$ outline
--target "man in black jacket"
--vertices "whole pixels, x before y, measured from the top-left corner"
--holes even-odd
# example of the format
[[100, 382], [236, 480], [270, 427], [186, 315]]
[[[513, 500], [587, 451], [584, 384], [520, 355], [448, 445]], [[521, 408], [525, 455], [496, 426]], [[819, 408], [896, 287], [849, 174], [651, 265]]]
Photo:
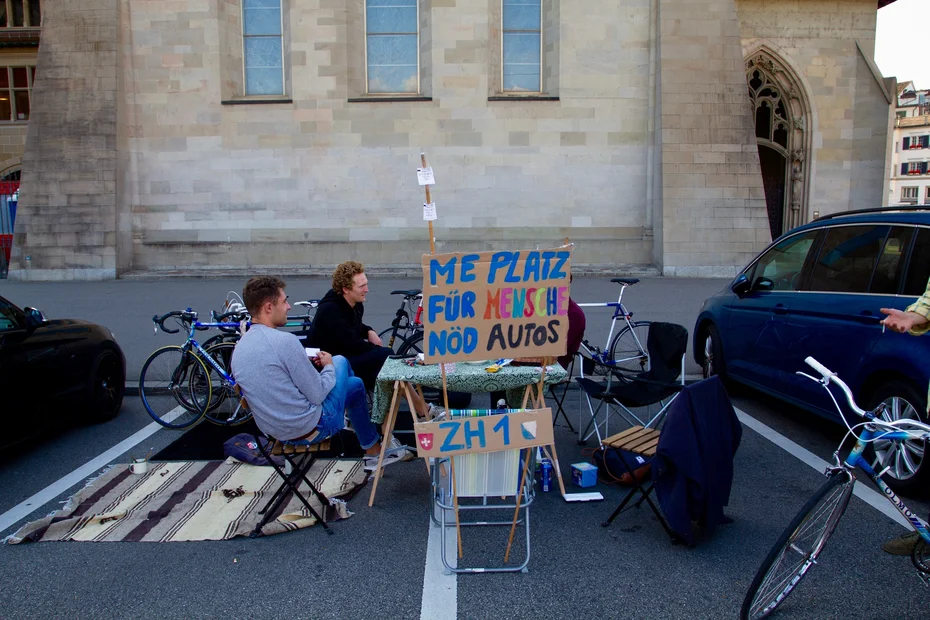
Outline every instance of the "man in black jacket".
[[312, 324], [309, 341], [311, 345], [335, 355], [341, 355], [347, 358], [356, 376], [362, 379], [367, 389], [373, 390], [378, 373], [386, 360], [394, 351], [382, 345], [382, 340], [372, 328], [363, 322], [364, 304], [368, 291], [368, 281], [362, 264], [355, 261], [348, 261], [338, 265], [333, 274], [332, 287], [321, 300]]

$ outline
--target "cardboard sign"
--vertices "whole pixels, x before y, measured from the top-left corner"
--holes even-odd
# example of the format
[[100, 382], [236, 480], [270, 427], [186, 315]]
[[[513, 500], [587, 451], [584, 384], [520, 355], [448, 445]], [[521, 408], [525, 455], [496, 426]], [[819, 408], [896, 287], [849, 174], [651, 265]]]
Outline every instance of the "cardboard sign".
[[424, 353], [426, 363], [565, 355], [567, 348], [569, 283], [570, 279], [571, 246], [554, 249], [423, 255], [422, 264], [424, 277], [423, 290]]
[[474, 453], [481, 453], [550, 445], [554, 444], [551, 408], [486, 416], [468, 417], [457, 417], [437, 422], [416, 423], [414, 427], [419, 457], [438, 457]]

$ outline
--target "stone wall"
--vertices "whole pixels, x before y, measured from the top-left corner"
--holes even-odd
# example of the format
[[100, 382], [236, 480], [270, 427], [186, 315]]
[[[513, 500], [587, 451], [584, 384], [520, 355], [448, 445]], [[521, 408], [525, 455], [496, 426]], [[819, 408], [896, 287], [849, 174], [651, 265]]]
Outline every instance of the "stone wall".
[[116, 277], [116, 137], [118, 0], [62, 0], [43, 5], [43, 25], [25, 150], [10, 278], [24, 280], [111, 279]]
[[413, 174], [423, 150], [436, 172], [438, 250], [532, 247], [560, 242], [566, 236], [577, 242], [577, 263], [650, 264], [652, 247], [645, 234], [645, 162], [649, 1], [629, 0], [593, 13], [585, 5], [561, 4], [559, 101], [488, 101], [496, 89], [489, 81], [489, 64], [499, 37], [487, 0], [446, 0], [421, 3], [431, 22], [431, 43], [422, 74], [430, 76], [429, 101], [356, 102], [364, 69], [360, 37], [347, 35], [360, 29], [361, 0], [287, 2], [286, 29], [290, 34], [290, 103], [221, 105], [231, 82], [221, 72], [229, 46], [216, 45], [217, 2], [190, 0], [182, 12], [162, 2], [132, 2], [133, 57], [137, 128], [129, 145], [139, 164], [134, 183], [134, 268], [148, 269], [181, 267], [334, 264], [351, 257], [373, 264], [416, 264], [429, 245], [421, 205], [424, 195]]
[[770, 240], [751, 108], [749, 104], [735, 0], [659, 0], [661, 119], [662, 230], [662, 265], [664, 274], [696, 276], [732, 275]]

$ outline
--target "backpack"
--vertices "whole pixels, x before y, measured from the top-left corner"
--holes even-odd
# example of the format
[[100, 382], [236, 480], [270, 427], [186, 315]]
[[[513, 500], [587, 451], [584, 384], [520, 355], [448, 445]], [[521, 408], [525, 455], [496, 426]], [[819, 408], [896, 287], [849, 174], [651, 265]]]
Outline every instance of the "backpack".
[[592, 456], [594, 463], [598, 468], [598, 477], [605, 482], [612, 482], [631, 487], [635, 482], [629, 471], [633, 471], [637, 482], [641, 481], [650, 475], [651, 467], [651, 458], [620, 449], [597, 449]]
[[[224, 456], [228, 457], [230, 456], [242, 462], [259, 466], [266, 466], [270, 465], [269, 461], [263, 456], [256, 443], [256, 437], [248, 433], [242, 433], [229, 438], [223, 445]], [[263, 437], [258, 437], [267, 452], [270, 452], [272, 446], [270, 441]], [[275, 462], [282, 467], [284, 463], [283, 457], [273, 457]]]

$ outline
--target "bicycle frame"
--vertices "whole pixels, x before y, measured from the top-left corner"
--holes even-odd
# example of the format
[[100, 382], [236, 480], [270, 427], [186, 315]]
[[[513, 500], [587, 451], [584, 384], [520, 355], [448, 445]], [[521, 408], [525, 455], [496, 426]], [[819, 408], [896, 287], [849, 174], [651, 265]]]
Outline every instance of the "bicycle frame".
[[192, 347], [201, 359], [209, 364], [223, 379], [231, 387], [235, 387], [236, 383], [232, 376], [228, 374], [224, 368], [208, 353], [194, 337], [194, 334], [197, 329], [204, 329], [228, 326], [237, 324], [221, 323], [202, 323], [194, 321], [190, 326], [187, 341], [182, 345], [182, 349], [188, 353]]
[[594, 360], [607, 364], [628, 361], [633, 358], [618, 360], [610, 359], [610, 346], [618, 319], [622, 319], [630, 329], [635, 341], [642, 351], [646, 351], [632, 327], [632, 313], [628, 311], [622, 303], [623, 294], [628, 285], [622, 284], [621, 288], [616, 302], [596, 302], [578, 303], [579, 307], [613, 308], [610, 327], [603, 349], [589, 343], [587, 339], [583, 339], [581, 345]]
[[891, 432], [877, 431], [867, 423], [858, 437], [855, 445], [843, 463], [847, 470], [857, 468], [863, 471], [876, 485], [884, 496], [914, 528], [929, 545], [930, 543], [930, 530], [924, 522], [912, 512], [907, 506], [880, 477], [882, 472], [876, 472], [863, 455], [868, 443], [876, 438], [891, 440], [908, 440], [913, 438], [909, 433], [901, 431]]

